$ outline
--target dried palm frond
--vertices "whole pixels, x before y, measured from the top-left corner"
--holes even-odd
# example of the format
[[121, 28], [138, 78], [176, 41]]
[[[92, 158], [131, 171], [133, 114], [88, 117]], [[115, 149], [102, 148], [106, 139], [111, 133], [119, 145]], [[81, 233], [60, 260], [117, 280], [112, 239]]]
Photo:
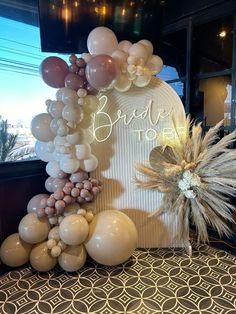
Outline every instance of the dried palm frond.
[[173, 126], [175, 129], [175, 139], [165, 138], [159, 139], [161, 146], [154, 148], [150, 154], [149, 163], [138, 165], [137, 170], [145, 177], [145, 181], [137, 178], [135, 180], [138, 187], [151, 190], [156, 190], [165, 193], [160, 208], [153, 215], [161, 215], [163, 212], [174, 213], [178, 216], [180, 233], [181, 236], [188, 234], [190, 220], [195, 224], [198, 235], [198, 240], [204, 242], [208, 241], [207, 224], [215, 228], [221, 236], [224, 234], [230, 236], [230, 230], [226, 221], [233, 221], [232, 212], [236, 209], [230, 202], [230, 197], [236, 196], [236, 151], [229, 148], [230, 144], [236, 139], [236, 130], [218, 141], [218, 135], [222, 122], [219, 123], [208, 131], [204, 137], [202, 135], [202, 129], [201, 124], [194, 125], [191, 121], [187, 116], [183, 132], [179, 132], [173, 119]]

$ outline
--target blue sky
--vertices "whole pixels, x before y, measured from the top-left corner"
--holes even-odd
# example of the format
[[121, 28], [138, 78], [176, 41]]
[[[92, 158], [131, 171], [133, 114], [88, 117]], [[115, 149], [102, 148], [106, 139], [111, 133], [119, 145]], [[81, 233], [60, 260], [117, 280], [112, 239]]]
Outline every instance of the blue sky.
[[[46, 107], [45, 102], [46, 99], [55, 99], [55, 93], [57, 89], [51, 88], [44, 83], [40, 77], [38, 70], [40, 64], [45, 57], [58, 54], [46, 53], [42, 53], [40, 49], [40, 39], [39, 28], [26, 24], [0, 17], [0, 96], [0, 114], [3, 118], [14, 122], [18, 120], [24, 121], [29, 124], [33, 116], [41, 112], [45, 112]], [[176, 78], [176, 69], [167, 67], [169, 68], [164, 68], [160, 76], [163, 80]], [[60, 55], [64, 60], [68, 61], [68, 55]], [[179, 93], [183, 92], [181, 85], [177, 87]]]

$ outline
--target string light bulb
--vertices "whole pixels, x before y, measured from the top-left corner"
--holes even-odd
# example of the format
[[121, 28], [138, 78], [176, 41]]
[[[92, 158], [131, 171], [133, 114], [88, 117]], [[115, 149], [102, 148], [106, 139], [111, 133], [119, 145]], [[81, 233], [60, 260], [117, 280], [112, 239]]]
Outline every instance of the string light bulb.
[[220, 39], [221, 38], [225, 38], [227, 34], [225, 30], [222, 30], [219, 34]]

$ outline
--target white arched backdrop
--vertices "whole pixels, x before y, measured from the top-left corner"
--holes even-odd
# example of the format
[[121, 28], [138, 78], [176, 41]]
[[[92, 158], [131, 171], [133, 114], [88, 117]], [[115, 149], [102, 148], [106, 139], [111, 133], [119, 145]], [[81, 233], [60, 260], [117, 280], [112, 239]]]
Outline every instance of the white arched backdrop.
[[173, 115], [179, 128], [183, 127], [185, 113], [181, 100], [174, 90], [167, 84], [159, 79], [153, 78], [148, 86], [143, 88], [132, 86], [129, 91], [123, 93], [112, 90], [108, 92], [100, 98], [100, 107], [94, 117], [93, 131], [95, 136], [95, 140], [93, 144], [93, 151], [99, 161], [99, 165], [93, 175], [103, 180], [104, 188], [102, 192], [95, 201], [95, 205], [97, 212], [109, 209], [116, 209], [121, 210], [130, 216], [135, 223], [138, 231], [138, 247], [161, 247], [178, 246], [183, 247], [188, 239], [175, 240], [178, 233], [178, 223], [175, 216], [164, 214], [159, 217], [149, 217], [161, 204], [162, 195], [158, 192], [138, 189], [133, 182], [133, 178], [137, 174], [135, 170], [135, 164], [148, 160], [150, 152], [158, 143], [156, 139], [157, 133], [161, 136], [175, 136], [172, 121]]

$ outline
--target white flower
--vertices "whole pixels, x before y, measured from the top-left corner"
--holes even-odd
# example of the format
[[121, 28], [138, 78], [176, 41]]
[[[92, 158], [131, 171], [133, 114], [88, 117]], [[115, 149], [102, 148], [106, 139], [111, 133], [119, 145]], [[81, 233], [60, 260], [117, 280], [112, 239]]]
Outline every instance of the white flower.
[[196, 193], [195, 194], [193, 190], [186, 190], [188, 191], [183, 191], [183, 195], [184, 194], [186, 198], [191, 199], [193, 199], [197, 196]]
[[181, 191], [185, 191], [189, 189], [190, 189], [190, 185], [188, 181], [183, 179], [181, 180], [179, 180], [178, 183], [178, 187], [179, 187]]
[[183, 173], [182, 178], [182, 179], [178, 181], [178, 186], [181, 191], [182, 191], [186, 198], [194, 198], [196, 197], [196, 193], [191, 189], [193, 187], [200, 186], [201, 182], [201, 181], [198, 175], [194, 173], [189, 170], [187, 170]]

